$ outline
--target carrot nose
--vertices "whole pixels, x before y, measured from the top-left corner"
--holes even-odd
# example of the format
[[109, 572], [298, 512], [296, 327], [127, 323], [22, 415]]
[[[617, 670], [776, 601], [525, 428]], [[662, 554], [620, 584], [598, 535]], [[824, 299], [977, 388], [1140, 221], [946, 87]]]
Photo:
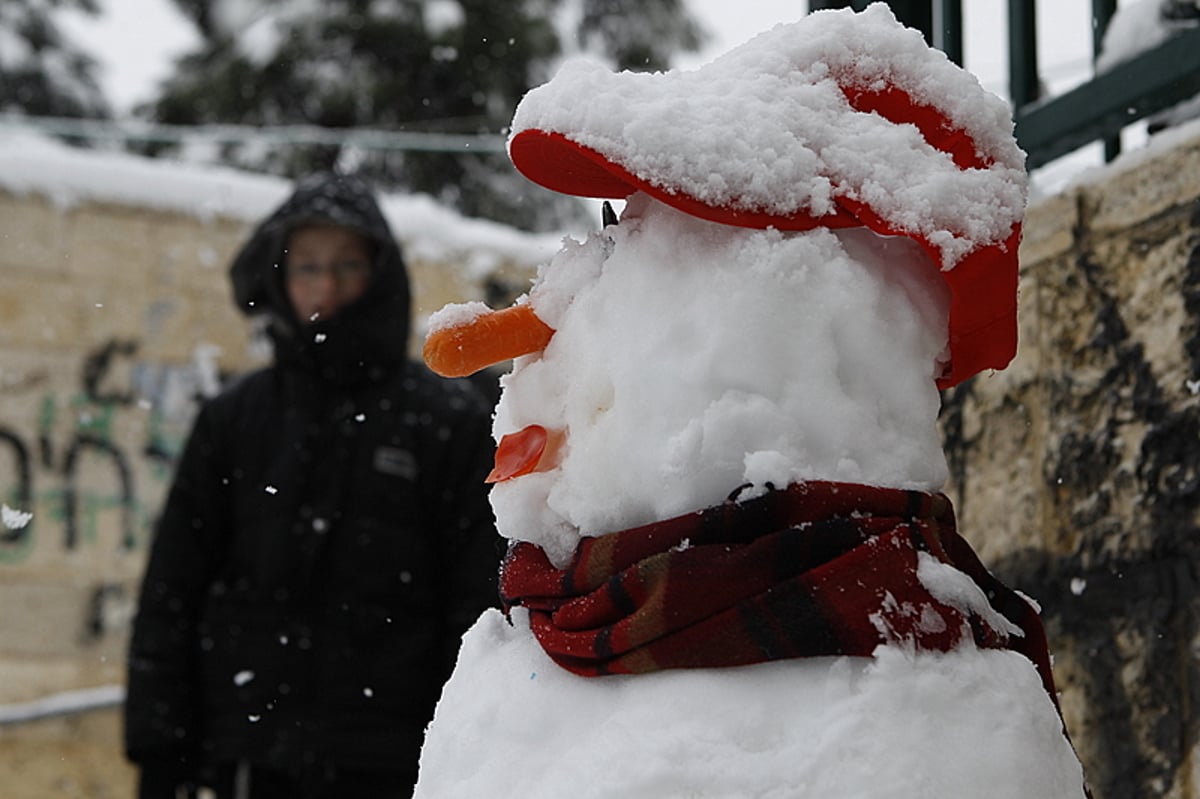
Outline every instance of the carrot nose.
[[491, 365], [544, 349], [555, 331], [539, 318], [527, 302], [499, 310], [489, 310], [458, 322], [431, 330], [427, 336], [423, 350], [423, 356], [426, 363], [434, 372], [445, 377], [465, 377]]

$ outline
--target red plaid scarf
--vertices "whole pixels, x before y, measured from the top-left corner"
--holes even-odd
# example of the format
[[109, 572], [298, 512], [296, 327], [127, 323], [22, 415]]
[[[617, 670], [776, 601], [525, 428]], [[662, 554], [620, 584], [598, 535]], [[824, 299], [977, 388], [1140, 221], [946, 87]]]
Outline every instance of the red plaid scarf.
[[[742, 665], [780, 659], [832, 655], [869, 655], [881, 643], [909, 644], [919, 650], [948, 651], [970, 634], [980, 647], [1013, 649], [1032, 660], [1057, 707], [1044, 631], [1034, 607], [992, 576], [956, 530], [952, 505], [945, 495], [829, 482], [807, 482], [742, 502], [732, 501], [699, 512], [582, 541], [565, 569], [554, 568], [540, 548], [524, 542], [513, 545], [502, 569], [501, 594], [506, 607], [523, 606], [529, 610], [533, 632], [548, 655], [567, 670], [586, 676], [680, 668]], [[1023, 632], [1019, 637], [992, 628], [981, 617], [937, 601], [916, 575], [920, 551], [967, 574], [985, 594], [993, 608]]]

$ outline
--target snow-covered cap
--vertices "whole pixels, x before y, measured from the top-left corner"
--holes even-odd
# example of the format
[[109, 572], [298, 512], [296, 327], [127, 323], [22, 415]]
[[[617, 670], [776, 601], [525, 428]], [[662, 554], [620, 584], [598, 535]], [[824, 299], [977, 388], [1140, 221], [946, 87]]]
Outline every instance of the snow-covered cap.
[[526, 177], [553, 190], [577, 196], [623, 198], [639, 190], [688, 214], [728, 225], [787, 230], [865, 226], [879, 234], [908, 236], [921, 244], [940, 267], [950, 291], [949, 362], [937, 384], [945, 389], [987, 368], [1003, 369], [1016, 354], [1017, 252], [1026, 200], [1024, 154], [1015, 143], [1010, 107], [942, 53], [927, 46], [920, 33], [899, 25], [888, 6], [877, 2], [863, 11], [821, 11], [766, 32], [697, 70], [659, 73], [616, 73], [587, 61], [569, 61], [550, 82], [529, 92], [516, 109], [508, 149], [513, 163]]

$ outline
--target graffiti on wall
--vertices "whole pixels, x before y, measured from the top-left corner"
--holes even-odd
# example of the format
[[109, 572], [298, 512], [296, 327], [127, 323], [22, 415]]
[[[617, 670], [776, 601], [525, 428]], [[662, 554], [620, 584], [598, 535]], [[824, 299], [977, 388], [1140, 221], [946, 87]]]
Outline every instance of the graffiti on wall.
[[190, 364], [177, 366], [139, 360], [139, 341], [113, 339], [85, 354], [80, 363], [78, 384], [59, 390], [44, 375], [0, 388], [6, 396], [38, 397], [36, 418], [9, 419], [0, 407], [0, 498], [13, 514], [39, 509], [25, 524], [0, 524], [0, 565], [18, 563], [28, 556], [35, 542], [69, 552], [98, 539], [103, 518], [115, 516], [118, 549], [132, 550], [147, 544], [158, 505], [201, 399], [216, 392], [220, 382], [215, 366], [216, 347], [198, 346]]

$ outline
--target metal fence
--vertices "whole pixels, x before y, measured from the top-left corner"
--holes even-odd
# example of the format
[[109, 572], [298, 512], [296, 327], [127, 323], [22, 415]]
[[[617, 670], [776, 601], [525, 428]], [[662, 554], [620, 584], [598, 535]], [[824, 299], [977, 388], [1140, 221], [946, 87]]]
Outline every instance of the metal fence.
[[[1119, 152], [1120, 130], [1200, 93], [1200, 25], [1183, 29], [1162, 44], [1124, 61], [1066, 93], [1050, 97], [1043, 96], [1037, 53], [1037, 0], [1007, 0], [1008, 24], [1009, 97], [1013, 105], [1017, 140], [1027, 154], [1027, 168], [1036, 168], [1095, 141], [1103, 141], [1108, 160]], [[941, 48], [955, 63], [963, 64], [963, 21], [962, 0], [888, 0], [899, 20], [922, 31], [931, 45]], [[1099, 51], [1105, 33], [1117, 9], [1117, 0], [1091, 0], [1093, 59]], [[810, 0], [810, 9], [839, 8], [864, 9], [873, 0]], [[1172, 7], [1186, 8], [1195, 4], [1163, 0], [1159, 13], [1169, 14]], [[1062, 0], [1040, 0], [1047, 4]]]

